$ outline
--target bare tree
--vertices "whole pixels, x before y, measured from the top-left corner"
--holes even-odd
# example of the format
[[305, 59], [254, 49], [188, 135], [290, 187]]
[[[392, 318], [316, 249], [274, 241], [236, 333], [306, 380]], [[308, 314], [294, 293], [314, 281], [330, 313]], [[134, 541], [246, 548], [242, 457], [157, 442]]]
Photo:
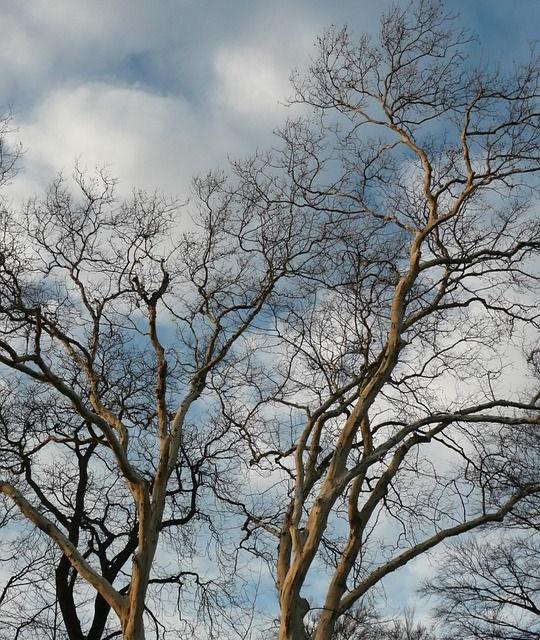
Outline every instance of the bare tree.
[[[88, 425], [55, 397], [33, 384], [24, 394], [22, 389], [10, 388], [0, 407], [2, 467], [6, 473], [17, 474], [19, 492], [24, 486], [26, 495], [33, 495], [42, 512], [51, 514], [68, 533], [70, 541], [77, 545], [85, 559], [101, 569], [103, 576], [110, 582], [127, 583], [125, 572], [137, 545], [136, 521], [117, 471], [100, 452], [98, 443], [87, 436]], [[119, 636], [118, 624], [110, 618], [110, 607], [100, 594], [88, 589], [65, 555], [58, 551], [46, 537], [37, 535], [35, 529], [24, 525], [12, 509], [8, 514], [11, 533], [4, 541], [2, 559], [11, 574], [0, 597], [0, 618], [13, 637], [100, 639]], [[190, 538], [197, 532], [209, 546], [212, 540], [206, 532], [209, 515], [203, 508], [195, 506], [197, 494], [204, 496], [211, 484], [206, 464], [219, 462], [219, 458], [210, 439], [204, 442], [208, 452], [202, 455], [197, 446], [185, 444], [182, 462], [177, 471], [178, 488], [171, 484], [171, 503], [177, 512], [175, 523], [168, 517], [161, 528], [164, 536], [173, 527], [176, 533], [167, 546], [178, 549], [182, 562], [168, 561], [165, 569], [155, 571], [149, 582], [161, 595], [175, 598], [174, 590], [181, 591], [184, 604], [199, 591], [198, 605], [203, 609], [216, 599], [224, 601], [231, 584], [217, 570], [211, 577], [198, 574], [196, 566], [190, 567], [195, 550]], [[158, 637], [174, 624], [158, 624], [159, 605], [146, 601], [150, 627]], [[234, 608], [234, 599], [230, 598], [229, 607]]]
[[[31, 201], [22, 217], [6, 211], [2, 218], [0, 265], [1, 360], [5, 376], [1, 421], [3, 519], [7, 524], [14, 518], [14, 507], [59, 550], [51, 562], [55, 583], [35, 577], [47, 571], [29, 561], [16, 568], [23, 580], [8, 580], [2, 605], [21, 609], [22, 588], [34, 577], [36, 586], [46, 584], [56, 598], [26, 612], [25, 624], [13, 624], [18, 633], [45, 633], [61, 615], [69, 638], [144, 638], [144, 616], [157, 637], [168, 629], [167, 616], [185, 620], [190, 581], [203, 607], [220, 604], [224, 613], [205, 617], [209, 628], [233, 617], [234, 593], [218, 568], [227, 558], [219, 548], [222, 511], [216, 501], [216, 488], [238, 484], [229, 471], [236, 463], [238, 433], [220, 416], [214, 388], [232, 388], [239, 373], [250, 369], [250, 343], [244, 336], [277, 292], [279, 281], [313, 271], [313, 244], [326, 242], [321, 229], [253, 192], [224, 191], [224, 178], [210, 175], [198, 181], [200, 209], [184, 234], [174, 231], [180, 223], [178, 209], [160, 198], [137, 193], [129, 203], [116, 201], [113, 182], [103, 174], [93, 178], [75, 175], [79, 193], [73, 195], [61, 178], [54, 183], [44, 201]], [[191, 558], [195, 553], [214, 560], [212, 571], [202, 576]], [[172, 599], [171, 588], [178, 590], [178, 612], [162, 611], [161, 601]], [[14, 540], [15, 547], [24, 543], [24, 534]], [[160, 561], [153, 562], [161, 542]]]
[[540, 637], [539, 568], [538, 534], [530, 534], [494, 542], [479, 542], [471, 540], [450, 549], [445, 555], [437, 576], [425, 590], [429, 593], [438, 597], [436, 616], [460, 638], [467, 639], [529, 640]]
[[[387, 576], [448, 538], [498, 522], [539, 490], [538, 467], [523, 465], [527, 451], [506, 449], [501, 429], [509, 424], [516, 433], [539, 425], [539, 389], [528, 379], [511, 391], [503, 373], [516, 348], [530, 351], [538, 328], [537, 296], [540, 225], [534, 205], [540, 161], [538, 60], [533, 59], [509, 74], [472, 68], [465, 55], [470, 39], [455, 27], [440, 5], [422, 1], [406, 9], [395, 8], [383, 16], [378, 45], [365, 37], [355, 44], [347, 30], [330, 30], [319, 40], [319, 53], [306, 77], [295, 77], [296, 101], [315, 109], [310, 117], [289, 122], [281, 133], [281, 149], [232, 164], [230, 179], [212, 173], [197, 180], [190, 219], [160, 197], [137, 193], [130, 202], [118, 202], [108, 176], [77, 176], [78, 196], [57, 180], [44, 200], [31, 201], [23, 215], [3, 214], [0, 244], [0, 361], [16, 402], [32, 410], [5, 405], [1, 447], [5, 522], [20, 513], [58, 551], [55, 588], [64, 621], [94, 603], [89, 629], [99, 620], [109, 637], [142, 640], [146, 622], [160, 634], [168, 624], [159, 589], [177, 585], [180, 617], [185, 606], [183, 584], [196, 570], [189, 558], [222, 529], [219, 519], [227, 507], [245, 518], [240, 548], [254, 553], [274, 570], [281, 616], [280, 640], [330, 640], [340, 620]], [[306, 599], [306, 587], [315, 577], [324, 596], [320, 604]], [[314, 628], [308, 626], [310, 608], [322, 611]], [[519, 462], [516, 473], [505, 473], [508, 458]], [[213, 580], [211, 575], [195, 575], [196, 585]], [[108, 611], [104, 621], [94, 612], [98, 604]]]
[[[458, 30], [440, 3], [420, 2], [406, 8], [393, 8], [382, 17], [378, 43], [365, 36], [355, 43], [348, 29], [331, 29], [319, 39], [318, 52], [307, 75], [295, 75], [296, 102], [314, 109], [312, 117], [290, 122], [281, 133], [283, 147], [271, 160], [263, 157], [242, 167], [243, 178], [264, 192], [275, 170], [288, 172], [299, 196], [290, 205], [331, 217], [327, 233], [334, 238], [333, 269], [316, 274], [317, 289], [275, 309], [273, 332], [284, 353], [268, 349], [272, 372], [248, 381], [244, 395], [222, 393], [225, 414], [232, 423], [244, 428], [251, 468], [275, 483], [263, 496], [258, 492], [241, 504], [246, 513], [244, 546], [274, 563], [270, 548], [278, 548], [274, 568], [281, 614], [280, 640], [330, 640], [340, 619], [393, 572], [452, 537], [498, 522], [539, 488], [538, 463], [508, 474], [509, 451], [497, 435], [504, 424], [518, 434], [540, 422], [537, 381], [525, 376], [520, 386], [503, 374], [513, 357], [524, 361], [537, 338], [540, 231], [537, 206], [537, 178], [540, 167], [540, 69], [536, 56], [510, 72], [476, 68], [466, 54], [473, 45], [466, 32]], [[315, 628], [306, 626], [309, 609], [322, 609]], [[323, 596], [307, 595], [312, 582]], [[247, 408], [250, 396], [259, 400]]]
[[[469, 539], [446, 550], [439, 562], [436, 576], [423, 587], [423, 593], [436, 597], [435, 615], [445, 627], [464, 639], [487, 638], [511, 640], [522, 640], [540, 637], [540, 564], [539, 557], [540, 505], [536, 494], [522, 502], [498, 528], [482, 539]], [[537, 469], [540, 464], [540, 435], [536, 427], [515, 432], [513, 428], [503, 429], [499, 436], [503, 440], [505, 452], [505, 468], [498, 467], [497, 473], [502, 476], [524, 477], [528, 469]]]
[[[356, 607], [338, 620], [332, 636], [334, 640], [438, 640], [434, 631], [415, 619], [413, 610], [406, 610], [402, 616], [385, 619], [372, 607]], [[318, 616], [314, 616], [312, 623], [308, 623], [308, 634], [310, 626], [316, 628]]]

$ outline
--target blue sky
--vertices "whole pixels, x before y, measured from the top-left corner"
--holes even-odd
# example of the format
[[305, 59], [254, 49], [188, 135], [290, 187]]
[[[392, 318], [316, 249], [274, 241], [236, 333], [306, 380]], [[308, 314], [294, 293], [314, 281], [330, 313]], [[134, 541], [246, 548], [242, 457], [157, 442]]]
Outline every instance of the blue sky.
[[[18, 131], [14, 135], [24, 146], [23, 170], [12, 191], [20, 198], [39, 190], [61, 168], [69, 175], [76, 160], [89, 168], [106, 165], [127, 193], [133, 186], [162, 190], [184, 201], [192, 174], [225, 164], [227, 155], [240, 156], [272, 143], [272, 131], [288, 114], [280, 102], [290, 95], [288, 79], [292, 67], [304, 67], [313, 51], [314, 38], [328, 25], [348, 23], [355, 33], [376, 30], [380, 10], [390, 3], [386, 0], [375, 3], [365, 0], [276, 0], [270, 3], [259, 0], [161, 0], [156, 3], [140, 0], [24, 0], [3, 0], [0, 11], [3, 27], [0, 85], [2, 107], [11, 108]], [[460, 21], [479, 35], [487, 60], [502, 56], [503, 62], [526, 53], [528, 41], [537, 37], [540, 25], [540, 2], [536, 0], [447, 0], [445, 7], [461, 14]]]

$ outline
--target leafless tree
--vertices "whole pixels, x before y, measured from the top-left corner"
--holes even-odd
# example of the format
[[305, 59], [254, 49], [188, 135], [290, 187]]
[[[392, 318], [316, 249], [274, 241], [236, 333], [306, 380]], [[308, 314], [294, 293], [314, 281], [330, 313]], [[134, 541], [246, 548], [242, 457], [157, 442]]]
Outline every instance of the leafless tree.
[[[249, 371], [250, 346], [245, 336], [282, 280], [313, 271], [312, 246], [326, 242], [321, 229], [252, 192], [223, 193], [224, 177], [210, 175], [198, 181], [199, 211], [193, 221], [180, 221], [178, 209], [158, 197], [137, 193], [129, 203], [115, 200], [113, 182], [103, 174], [91, 179], [77, 173], [78, 194], [73, 194], [61, 178], [54, 183], [44, 201], [31, 201], [22, 217], [7, 211], [3, 213], [0, 261], [1, 360], [5, 377], [1, 418], [2, 481], [0, 487], [5, 498], [3, 520], [11, 523], [15, 509], [58, 548], [48, 579], [35, 579], [36, 586], [45, 584], [57, 598], [27, 612], [29, 624], [14, 625], [18, 633], [44, 633], [61, 614], [69, 638], [144, 638], [144, 616], [156, 635], [164, 634], [171, 616], [189, 623], [189, 583], [205, 609], [219, 604], [223, 613], [204, 616], [211, 631], [228, 617], [235, 628], [234, 593], [218, 568], [227, 558], [219, 547], [222, 511], [217, 505], [216, 490], [225, 483], [229, 490], [238, 484], [229, 471], [235, 466], [240, 435], [219, 414], [215, 388], [232, 389], [240, 372]], [[9, 578], [2, 605], [21, 609], [21, 580]], [[15, 573], [26, 583], [45, 569], [25, 560]], [[179, 590], [178, 609], [159, 614], [175, 586]], [[191, 556], [204, 554], [212, 570], [201, 576]], [[191, 229], [183, 234], [175, 231], [181, 223]], [[25, 539], [14, 539], [15, 549]], [[160, 543], [159, 561], [153, 561]]]
[[[25, 486], [25, 495], [33, 495], [42, 512], [51, 514], [68, 533], [70, 541], [77, 545], [86, 560], [99, 567], [108, 582], [126, 582], [125, 569], [137, 547], [136, 521], [118, 473], [100, 453], [98, 443], [85, 436], [88, 425], [55, 397], [32, 384], [30, 389], [12, 388], [5, 394], [0, 411], [2, 467], [5, 473], [17, 474], [19, 491]], [[11, 508], [6, 519], [10, 526], [3, 545], [2, 559], [8, 577], [0, 597], [0, 618], [11, 638], [92, 639], [110, 638], [119, 636], [118, 624], [110, 618], [110, 605], [85, 584], [66, 557], [32, 527], [25, 526]], [[198, 532], [208, 546], [219, 542], [206, 523], [211, 515], [202, 508], [196, 508], [196, 495], [204, 496], [211, 484], [206, 465], [216, 452], [209, 438], [205, 443], [208, 451], [203, 456], [194, 442], [192, 447], [185, 443], [181, 464], [177, 471], [178, 486], [171, 485], [171, 503], [177, 512], [174, 523], [170, 517], [162, 523], [162, 534], [171, 538], [167, 547], [181, 551], [182, 566], [171, 559], [150, 578], [150, 585], [162, 597], [176, 598], [174, 590], [181, 592], [184, 605], [199, 592], [198, 604], [203, 610], [216, 600], [224, 602], [232, 585], [217, 572], [206, 578], [189, 565], [195, 552], [190, 539]], [[159, 638], [167, 628], [178, 629], [178, 625], [158, 623], [160, 607], [146, 601], [150, 627]], [[219, 462], [219, 455], [214, 455], [211, 463]], [[234, 598], [230, 598], [229, 606], [234, 609]], [[174, 528], [174, 537], [166, 532]], [[182, 627], [190, 627], [187, 620]]]
[[[406, 609], [402, 616], [385, 619], [375, 610], [371, 607], [356, 607], [338, 620], [333, 633], [333, 640], [437, 640], [435, 633], [425, 625], [415, 620], [414, 612]], [[308, 634], [310, 626], [316, 628], [318, 615], [316, 615], [311, 623], [308, 623]]]
[[[540, 505], [537, 496], [530, 496], [488, 537], [483, 539], [470, 539], [448, 548], [438, 564], [436, 576], [424, 586], [423, 592], [436, 598], [435, 614], [444, 627], [465, 640], [489, 638], [501, 640], [529, 640], [540, 637]], [[527, 450], [527, 455], [523, 461], [531, 469], [540, 466], [540, 435], [537, 428], [515, 433], [509, 428], [504, 436], [506, 450]], [[506, 459], [509, 469], [498, 469], [500, 474], [515, 474], [521, 467], [514, 454]]]
[[[508, 72], [475, 66], [466, 53], [474, 45], [467, 33], [458, 29], [441, 4], [420, 1], [406, 8], [396, 6], [383, 16], [377, 43], [366, 36], [355, 42], [348, 29], [331, 29], [319, 39], [317, 54], [307, 74], [295, 74], [296, 103], [313, 109], [313, 116], [289, 122], [281, 133], [283, 147], [270, 160], [264, 156], [240, 168], [244, 179], [264, 192], [275, 171], [288, 172], [299, 197], [290, 204], [330, 218], [327, 232], [335, 241], [332, 269], [313, 276], [318, 288], [275, 309], [273, 332], [284, 353], [268, 349], [272, 372], [249, 381], [244, 395], [222, 393], [224, 411], [231, 423], [243, 427], [250, 452], [251, 474], [260, 473], [271, 486], [242, 503], [246, 514], [244, 547], [268, 559], [274, 569], [281, 612], [280, 640], [330, 640], [338, 620], [393, 572], [452, 537], [498, 522], [539, 488], [538, 465], [520, 466], [520, 473], [503, 473], [525, 450], [510, 453], [498, 432], [508, 424], [516, 435], [539, 425], [538, 380], [524, 375], [521, 384], [504, 374], [510, 363], [526, 359], [537, 341], [540, 231], [537, 200], [540, 159], [539, 65], [536, 56]], [[322, 611], [314, 629], [305, 625], [310, 608]], [[313, 582], [323, 597], [307, 595]]]
[[451, 628], [456, 636], [465, 639], [530, 640], [540, 638], [539, 571], [538, 533], [494, 542], [479, 542], [472, 540], [461, 544], [448, 551], [436, 577], [426, 591], [438, 597], [437, 615], [447, 628]]
[[[214, 173], [197, 179], [190, 217], [158, 196], [136, 193], [131, 201], [118, 202], [109, 178], [77, 175], [78, 197], [59, 179], [44, 199], [30, 202], [23, 216], [3, 213], [0, 244], [0, 358], [14, 402], [32, 410], [4, 408], [2, 491], [7, 524], [19, 513], [57, 549], [56, 591], [62, 586], [61, 613], [90, 601], [112, 612], [109, 637], [142, 640], [145, 624], [168, 625], [159, 588], [181, 586], [194, 569], [190, 558], [222, 528], [219, 519], [227, 508], [243, 516], [242, 548], [267, 562], [274, 572], [281, 615], [279, 640], [330, 640], [339, 621], [392, 573], [446, 539], [500, 521], [539, 490], [538, 468], [521, 464], [528, 452], [505, 447], [504, 426], [518, 432], [539, 426], [539, 388], [526, 376], [511, 390], [504, 374], [507, 363], [522, 350], [527, 357], [536, 338], [540, 226], [535, 204], [540, 166], [538, 61], [534, 58], [509, 74], [474, 67], [465, 55], [470, 42], [438, 5], [422, 1], [405, 9], [395, 8], [383, 16], [378, 44], [365, 37], [355, 44], [347, 29], [327, 31], [307, 76], [295, 76], [296, 101], [314, 112], [283, 127], [280, 149], [232, 164], [230, 178]], [[320, 603], [306, 599], [306, 586], [314, 579], [325, 595]], [[308, 627], [310, 609], [322, 611], [314, 628]], [[509, 459], [519, 462], [516, 473], [507, 473]], [[182, 616], [185, 592], [180, 589], [178, 607]], [[197, 574], [200, 584], [213, 577]], [[169, 557], [175, 568], [161, 566]]]

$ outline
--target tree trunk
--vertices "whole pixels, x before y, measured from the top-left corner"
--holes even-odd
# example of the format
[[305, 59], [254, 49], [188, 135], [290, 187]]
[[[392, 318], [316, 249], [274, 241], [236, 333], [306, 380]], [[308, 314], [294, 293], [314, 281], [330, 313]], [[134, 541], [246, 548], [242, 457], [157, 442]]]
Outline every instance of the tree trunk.
[[278, 640], [308, 640], [307, 637], [304, 624], [304, 618], [309, 610], [309, 604], [307, 600], [301, 597], [292, 597], [290, 602], [286, 608], [286, 613], [282, 612], [281, 620], [281, 624], [279, 632]]
[[337, 618], [335, 614], [329, 611], [325, 610], [322, 612], [316, 628], [312, 636], [312, 640], [330, 640], [333, 636]]
[[140, 610], [133, 615], [129, 615], [125, 620], [122, 620], [122, 640], [145, 640], [145, 634], [143, 618], [143, 610]]

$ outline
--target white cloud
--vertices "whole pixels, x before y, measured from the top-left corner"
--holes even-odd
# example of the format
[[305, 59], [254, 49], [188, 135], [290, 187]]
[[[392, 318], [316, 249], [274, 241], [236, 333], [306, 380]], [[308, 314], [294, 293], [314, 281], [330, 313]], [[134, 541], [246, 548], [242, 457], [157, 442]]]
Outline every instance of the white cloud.
[[288, 76], [280, 66], [275, 58], [268, 52], [249, 47], [232, 49], [226, 48], [218, 52], [215, 61], [215, 70], [217, 78], [217, 84], [214, 90], [214, 100], [234, 113], [255, 120], [276, 118], [277, 112], [283, 110], [278, 103], [278, 97], [284, 98], [290, 91]]
[[59, 89], [50, 93], [29, 115], [27, 119], [15, 121], [19, 128], [19, 136], [25, 149], [22, 182], [18, 178], [14, 186], [15, 191], [28, 188], [32, 182], [37, 190], [57, 172], [62, 170], [69, 174], [76, 160], [91, 170], [96, 166], [106, 166], [111, 174], [119, 178], [122, 190], [130, 190], [134, 186], [152, 190], [156, 188], [184, 198], [193, 173], [205, 170], [224, 160], [228, 151], [241, 151], [242, 143], [229, 132], [225, 122], [218, 120], [208, 121], [205, 115], [181, 98], [157, 95], [136, 87], [117, 87], [101, 83], [91, 83], [70, 89]]
[[271, 130], [282, 123], [288, 112], [279, 102], [292, 93], [288, 80], [291, 67], [305, 59], [327, 11], [300, 3], [294, 7], [281, 3], [274, 12], [264, 4], [216, 6], [211, 7], [188, 0], [164, 0], [158, 9], [142, 0], [97, 1], [89, 3], [62, 0], [17, 2], [9, 0], [0, 9], [5, 31], [0, 61], [3, 67], [0, 89], [15, 115], [15, 121], [26, 152], [21, 163], [23, 170], [10, 191], [18, 199], [40, 191], [59, 169], [69, 174], [77, 158], [83, 166], [108, 165], [111, 174], [120, 178], [122, 187], [158, 188], [184, 199], [192, 175], [225, 163], [226, 156], [241, 156], [272, 144]]

